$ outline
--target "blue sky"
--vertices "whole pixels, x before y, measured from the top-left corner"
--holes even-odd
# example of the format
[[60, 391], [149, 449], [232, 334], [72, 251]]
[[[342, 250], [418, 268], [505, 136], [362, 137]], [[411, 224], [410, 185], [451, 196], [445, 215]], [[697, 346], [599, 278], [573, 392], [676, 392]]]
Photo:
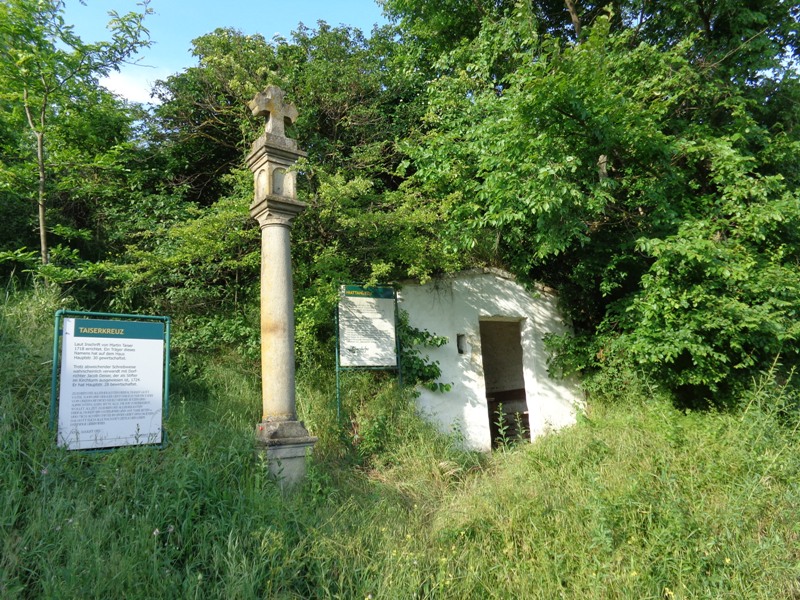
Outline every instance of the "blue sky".
[[[369, 34], [373, 25], [386, 23], [379, 5], [373, 0], [151, 0], [150, 5], [154, 12], [145, 19], [153, 45], [138, 56], [138, 65], [128, 65], [103, 82], [107, 88], [133, 101], [149, 102], [149, 89], [153, 82], [195, 64], [195, 59], [190, 55], [191, 40], [220, 27], [233, 27], [248, 35], [258, 33], [269, 39], [278, 34], [288, 38], [300, 22], [313, 29], [320, 19], [332, 25], [349, 24]], [[65, 20], [75, 27], [75, 31], [86, 43], [108, 39], [108, 11], [115, 10], [121, 14], [140, 9], [137, 0], [84, 0], [85, 5], [78, 0], [66, 0]]]

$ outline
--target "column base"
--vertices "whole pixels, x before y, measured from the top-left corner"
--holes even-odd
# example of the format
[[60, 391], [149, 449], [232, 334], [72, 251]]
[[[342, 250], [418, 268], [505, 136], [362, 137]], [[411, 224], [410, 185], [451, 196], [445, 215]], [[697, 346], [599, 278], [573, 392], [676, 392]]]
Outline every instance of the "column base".
[[310, 435], [301, 421], [263, 421], [256, 426], [256, 451], [266, 457], [270, 472], [279, 482], [282, 488], [291, 487], [303, 480], [306, 472], [306, 457], [311, 451], [318, 438]]

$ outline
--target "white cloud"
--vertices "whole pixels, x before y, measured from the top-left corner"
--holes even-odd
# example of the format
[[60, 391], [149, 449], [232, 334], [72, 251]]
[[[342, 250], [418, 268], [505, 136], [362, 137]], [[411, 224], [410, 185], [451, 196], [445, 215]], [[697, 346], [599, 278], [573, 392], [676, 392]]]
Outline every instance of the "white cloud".
[[155, 80], [167, 78], [168, 74], [163, 74], [154, 69], [147, 69], [137, 68], [130, 70], [123, 69], [121, 72], [112, 71], [108, 76], [101, 79], [100, 84], [113, 93], [126, 99], [133, 102], [146, 103], [157, 103], [156, 99], [150, 97], [150, 91]]

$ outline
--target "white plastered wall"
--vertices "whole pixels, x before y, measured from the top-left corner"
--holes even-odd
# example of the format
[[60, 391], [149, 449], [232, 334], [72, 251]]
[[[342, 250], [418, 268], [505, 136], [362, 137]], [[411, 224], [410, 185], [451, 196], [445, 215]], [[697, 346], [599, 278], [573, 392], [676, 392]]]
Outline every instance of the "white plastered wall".
[[[452, 384], [451, 391], [437, 393], [421, 387], [418, 402], [421, 411], [446, 432], [459, 431], [470, 448], [487, 451], [492, 447], [483, 370], [479, 324], [481, 320], [519, 321], [523, 360], [523, 373], [532, 439], [551, 429], [574, 423], [576, 410], [582, 403], [582, 395], [576, 382], [550, 378], [547, 369], [547, 355], [543, 340], [545, 334], [563, 332], [565, 326], [558, 312], [554, 294], [542, 288], [531, 294], [515, 281], [511, 275], [498, 270], [471, 270], [423, 284], [405, 283], [399, 293], [400, 309], [407, 311], [412, 326], [449, 339], [444, 346], [422, 350], [429, 360], [438, 362], [442, 373], [439, 381]], [[460, 355], [457, 348], [457, 334], [465, 335], [464, 353]]]

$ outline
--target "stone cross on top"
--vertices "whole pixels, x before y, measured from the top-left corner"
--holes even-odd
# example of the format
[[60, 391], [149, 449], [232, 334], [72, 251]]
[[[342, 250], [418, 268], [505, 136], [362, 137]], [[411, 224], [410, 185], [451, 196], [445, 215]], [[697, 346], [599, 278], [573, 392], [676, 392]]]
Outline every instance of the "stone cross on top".
[[254, 117], [267, 116], [266, 133], [284, 138], [286, 137], [285, 130], [286, 120], [290, 124], [296, 121], [298, 114], [296, 108], [292, 103], [285, 102], [285, 92], [276, 86], [271, 84], [265, 90], [260, 92], [247, 104], [251, 110]]

